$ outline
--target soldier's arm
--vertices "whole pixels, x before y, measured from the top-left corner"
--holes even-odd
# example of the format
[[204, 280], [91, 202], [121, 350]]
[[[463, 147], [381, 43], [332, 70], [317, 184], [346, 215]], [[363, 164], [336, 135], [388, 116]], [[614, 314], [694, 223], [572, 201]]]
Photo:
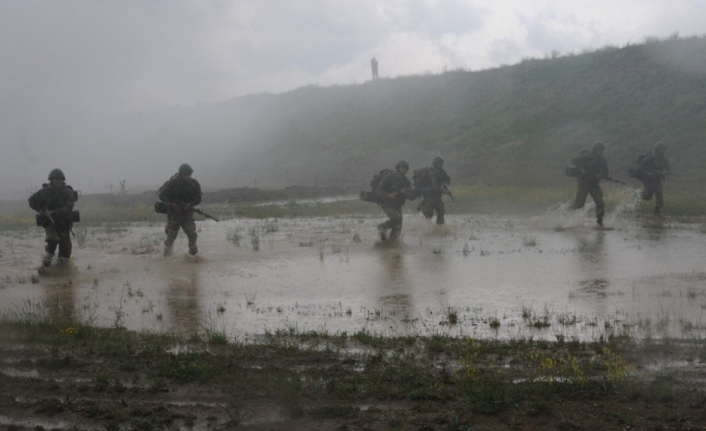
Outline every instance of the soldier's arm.
[[37, 212], [39, 212], [43, 210], [42, 205], [41, 193], [43, 190], [41, 189], [31, 195], [28, 201], [30, 208]]
[[170, 199], [171, 191], [171, 181], [168, 181], [164, 183], [164, 184], [160, 189], [158, 195], [158, 199], [164, 203], [168, 205], [175, 203]]

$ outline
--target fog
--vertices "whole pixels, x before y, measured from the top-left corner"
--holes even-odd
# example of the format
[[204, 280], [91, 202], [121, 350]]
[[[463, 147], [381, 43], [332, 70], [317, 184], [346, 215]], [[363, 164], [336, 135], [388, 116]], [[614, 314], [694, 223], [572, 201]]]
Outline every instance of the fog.
[[479, 70], [517, 62], [526, 57], [540, 57], [552, 51], [573, 52], [640, 41], [649, 36], [700, 34], [706, 7], [701, 1], [677, 1], [573, 2], [537, 1], [517, 6], [513, 1], [486, 2], [457, 0], [441, 2], [431, 0], [335, 2], [187, 1], [151, 2], [70, 0], [61, 2], [12, 0], [0, 2], [0, 150], [0, 199], [24, 198], [29, 190], [40, 185], [53, 167], [63, 168], [68, 182], [85, 193], [105, 193], [119, 190], [119, 181], [125, 179], [128, 193], [157, 188], [184, 162], [191, 163], [206, 189], [254, 185], [252, 175], [239, 175], [238, 168], [260, 154], [261, 147], [283, 144], [264, 137], [268, 127], [280, 120], [275, 112], [244, 97], [251, 94], [277, 94], [308, 85], [330, 86], [363, 83], [369, 79], [369, 60], [375, 56], [380, 62], [380, 76], [392, 77], [457, 69]]

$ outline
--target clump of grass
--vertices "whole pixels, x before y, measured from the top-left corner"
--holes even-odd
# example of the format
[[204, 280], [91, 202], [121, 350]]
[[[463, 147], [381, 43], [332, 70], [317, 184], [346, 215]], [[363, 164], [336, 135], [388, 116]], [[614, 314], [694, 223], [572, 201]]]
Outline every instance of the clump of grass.
[[313, 247], [314, 243], [314, 240], [312, 239], [307, 239], [309, 240], [299, 242], [299, 247]]
[[523, 245], [526, 247], [533, 247], [537, 245], [537, 242], [535, 238], [531, 236], [528, 235], [523, 238]]
[[260, 240], [259, 236], [255, 235], [254, 234], [251, 238], [251, 242], [253, 250], [255, 251], [259, 251], [260, 247]]
[[240, 244], [242, 237], [240, 228], [236, 228], [228, 231], [227, 236], [227, 240], [233, 243], [238, 247], [240, 247]]

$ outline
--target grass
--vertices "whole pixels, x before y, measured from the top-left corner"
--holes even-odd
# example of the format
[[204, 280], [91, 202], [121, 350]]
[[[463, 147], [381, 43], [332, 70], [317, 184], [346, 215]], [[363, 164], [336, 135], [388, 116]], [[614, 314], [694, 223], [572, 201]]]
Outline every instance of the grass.
[[[599, 399], [615, 396], [653, 403], [664, 421], [677, 422], [685, 418], [673, 405], [682, 396], [680, 382], [663, 379], [650, 383], [636, 375], [633, 360], [648, 354], [668, 354], [674, 350], [672, 344], [642, 346], [625, 337], [585, 343], [536, 341], [529, 338], [506, 340], [482, 339], [438, 335], [388, 337], [363, 331], [350, 334], [290, 330], [267, 334], [264, 338], [234, 342], [221, 332], [207, 328], [199, 335], [186, 337], [176, 334], [160, 334], [90, 326], [67, 317], [59, 318], [29, 307], [25, 313], [0, 318], [0, 350], [17, 358], [26, 353], [41, 356], [36, 363], [41, 375], [48, 369], [56, 376], [79, 369], [99, 393], [123, 393], [127, 404], [135, 396], [133, 387], [126, 387], [122, 382], [134, 375], [144, 376], [150, 393], [170, 391], [189, 384], [211, 385], [237, 397], [226, 402], [223, 409], [228, 427], [240, 426], [250, 418], [247, 400], [255, 394], [266, 393], [268, 399], [277, 401], [292, 418], [306, 417], [316, 420], [360, 418], [360, 402], [377, 400], [395, 403], [413, 402], [418, 408], [447, 409], [491, 417], [510, 411], [524, 411], [528, 417], [551, 416], [562, 399]], [[606, 420], [629, 425], [633, 418], [620, 407], [604, 411]], [[404, 417], [390, 417], [389, 425], [405, 428]], [[63, 395], [61, 407], [67, 409], [74, 396], [69, 391]], [[449, 426], [468, 425], [465, 416], [450, 420]], [[158, 423], [140, 422], [131, 425], [138, 428], [159, 427]], [[88, 414], [103, 414], [98, 406], [88, 406], [83, 410]], [[703, 350], [697, 341], [694, 348]], [[85, 407], [86, 401], [76, 399]]]

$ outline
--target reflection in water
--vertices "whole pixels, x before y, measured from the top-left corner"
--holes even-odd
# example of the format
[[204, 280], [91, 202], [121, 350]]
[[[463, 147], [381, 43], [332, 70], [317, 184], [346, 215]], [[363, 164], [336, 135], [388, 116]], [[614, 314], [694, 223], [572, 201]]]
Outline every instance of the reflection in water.
[[376, 283], [379, 294], [379, 302], [382, 309], [390, 314], [396, 321], [401, 322], [406, 326], [412, 318], [413, 308], [413, 304], [412, 297], [409, 295], [404, 264], [404, 257], [402, 253], [405, 246], [401, 245], [393, 248], [380, 248], [378, 254], [381, 264], [378, 268], [379, 274], [378, 279]]
[[76, 309], [76, 287], [74, 286], [73, 279], [76, 274], [76, 269], [72, 264], [63, 268], [58, 268], [54, 266], [47, 268], [42, 267], [40, 271], [41, 278], [44, 289], [45, 306], [50, 320], [57, 322], [71, 322], [77, 320]]
[[192, 334], [198, 332], [200, 328], [201, 318], [198, 304], [199, 286], [199, 273], [198, 268], [192, 265], [186, 265], [179, 271], [173, 272], [167, 275], [168, 279], [167, 300], [173, 331], [185, 334]]

